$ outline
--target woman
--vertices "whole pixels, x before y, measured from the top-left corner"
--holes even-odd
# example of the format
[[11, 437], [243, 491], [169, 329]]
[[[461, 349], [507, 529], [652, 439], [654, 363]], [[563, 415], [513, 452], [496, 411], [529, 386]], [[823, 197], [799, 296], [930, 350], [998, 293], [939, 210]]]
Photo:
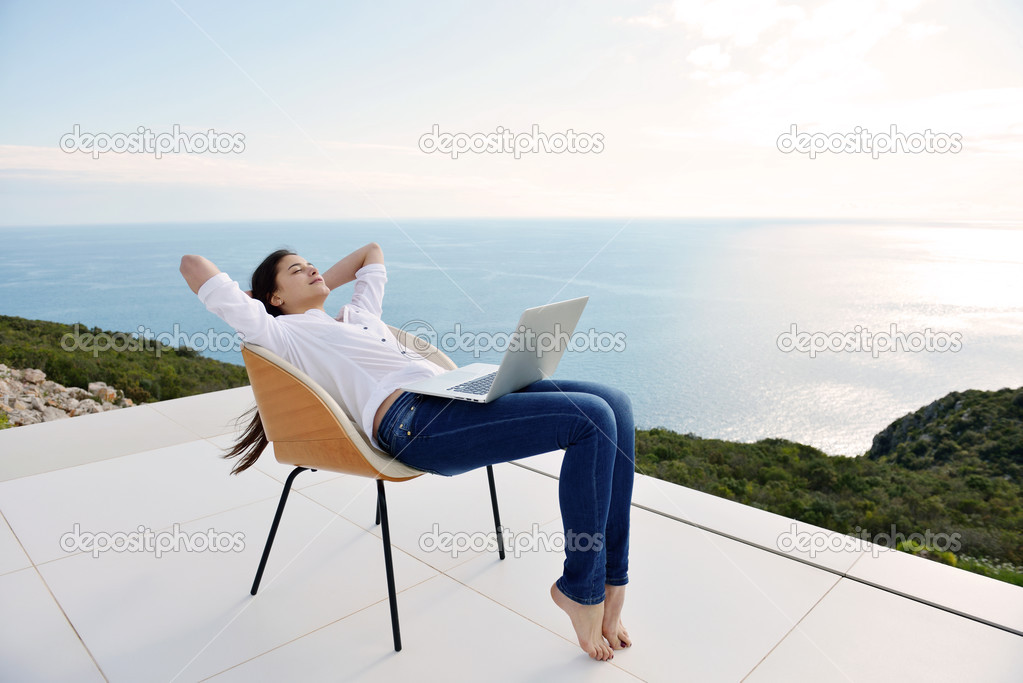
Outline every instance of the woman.
[[[401, 346], [381, 319], [386, 270], [380, 246], [373, 242], [350, 254], [323, 273], [291, 250], [274, 251], [253, 271], [251, 292], [245, 292], [210, 261], [198, 255], [183, 255], [179, 270], [206, 307], [234, 328], [244, 340], [267, 347], [302, 369], [345, 405], [375, 445], [411, 467], [448, 476], [493, 464], [559, 449], [565, 450], [559, 485], [559, 501], [565, 530], [566, 552], [563, 574], [551, 587], [552, 600], [571, 617], [581, 648], [596, 660], [611, 660], [614, 650], [632, 645], [620, 619], [627, 581], [629, 520], [634, 470], [634, 429], [630, 400], [618, 390], [591, 382], [541, 380], [486, 405], [404, 392], [398, 387], [443, 371], [432, 362]], [[248, 428], [226, 457], [242, 456], [232, 472], [237, 473], [253, 464], [267, 444], [257, 411]], [[331, 290], [355, 280], [354, 295], [334, 318], [323, 307]]]

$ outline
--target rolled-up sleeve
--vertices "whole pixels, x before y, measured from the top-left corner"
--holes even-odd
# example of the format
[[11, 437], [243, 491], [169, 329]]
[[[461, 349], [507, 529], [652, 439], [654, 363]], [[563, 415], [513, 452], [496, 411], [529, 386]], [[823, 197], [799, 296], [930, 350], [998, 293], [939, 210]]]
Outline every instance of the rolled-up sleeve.
[[385, 284], [387, 280], [385, 264], [376, 263], [374, 264], [367, 264], [355, 272], [356, 279], [354, 292], [349, 306], [356, 308], [379, 318], [382, 314], [382, 303]]
[[261, 345], [271, 349], [279, 349], [283, 347], [283, 334], [278, 321], [268, 313], [262, 303], [253, 299], [242, 291], [237, 282], [232, 280], [226, 273], [221, 272], [207, 280], [199, 289], [197, 293], [200, 300], [208, 310], [219, 317], [237, 331], [242, 340]]

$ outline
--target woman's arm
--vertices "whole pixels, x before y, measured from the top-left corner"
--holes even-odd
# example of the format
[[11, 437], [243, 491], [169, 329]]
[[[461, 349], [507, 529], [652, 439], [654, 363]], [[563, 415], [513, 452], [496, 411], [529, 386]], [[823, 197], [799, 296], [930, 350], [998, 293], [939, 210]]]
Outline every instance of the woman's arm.
[[194, 255], [186, 255], [182, 257], [179, 269], [192, 291], [197, 294], [200, 288], [207, 280], [221, 272], [212, 262], [202, 256]]
[[208, 259], [197, 255], [184, 255], [181, 260], [180, 271], [191, 289], [210, 312], [216, 315], [238, 332], [242, 340], [262, 345], [279, 353], [287, 344], [285, 334], [276, 318], [268, 313], [264, 304], [253, 299], [250, 292], [242, 292], [237, 282], [222, 272]]
[[376, 263], [384, 264], [384, 259], [382, 249], [377, 243], [371, 242], [341, 259], [322, 274], [325, 283], [329, 289], [333, 290], [355, 279], [355, 273], [366, 264]]

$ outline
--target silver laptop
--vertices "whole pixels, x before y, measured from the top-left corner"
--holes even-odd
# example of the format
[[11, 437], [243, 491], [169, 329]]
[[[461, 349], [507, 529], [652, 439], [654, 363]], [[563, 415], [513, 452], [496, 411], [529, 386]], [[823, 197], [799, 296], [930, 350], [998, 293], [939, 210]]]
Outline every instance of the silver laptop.
[[508, 346], [500, 365], [476, 363], [401, 387], [411, 392], [485, 403], [522, 388], [538, 380], [550, 377], [556, 368], [580, 317], [588, 297], [578, 298], [525, 310], [509, 340]]

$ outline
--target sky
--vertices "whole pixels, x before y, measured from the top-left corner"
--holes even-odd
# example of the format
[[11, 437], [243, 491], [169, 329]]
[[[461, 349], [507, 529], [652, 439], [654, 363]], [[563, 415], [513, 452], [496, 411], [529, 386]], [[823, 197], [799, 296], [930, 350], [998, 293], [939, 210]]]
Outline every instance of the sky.
[[[0, 0], [0, 225], [24, 225], [428, 217], [794, 217], [1014, 223], [1023, 216], [1023, 41], [1023, 4], [1015, 0], [723, 0], [539, 2], [198, 2], [191, 0], [108, 2]], [[159, 155], [143, 148], [144, 136], [173, 148]], [[127, 143], [134, 134], [138, 149], [117, 152], [99, 147]], [[879, 153], [885, 138], [903, 146]], [[810, 155], [814, 144], [833, 148]], [[479, 147], [458, 153], [454, 144]], [[864, 132], [876, 146], [865, 149]]]

